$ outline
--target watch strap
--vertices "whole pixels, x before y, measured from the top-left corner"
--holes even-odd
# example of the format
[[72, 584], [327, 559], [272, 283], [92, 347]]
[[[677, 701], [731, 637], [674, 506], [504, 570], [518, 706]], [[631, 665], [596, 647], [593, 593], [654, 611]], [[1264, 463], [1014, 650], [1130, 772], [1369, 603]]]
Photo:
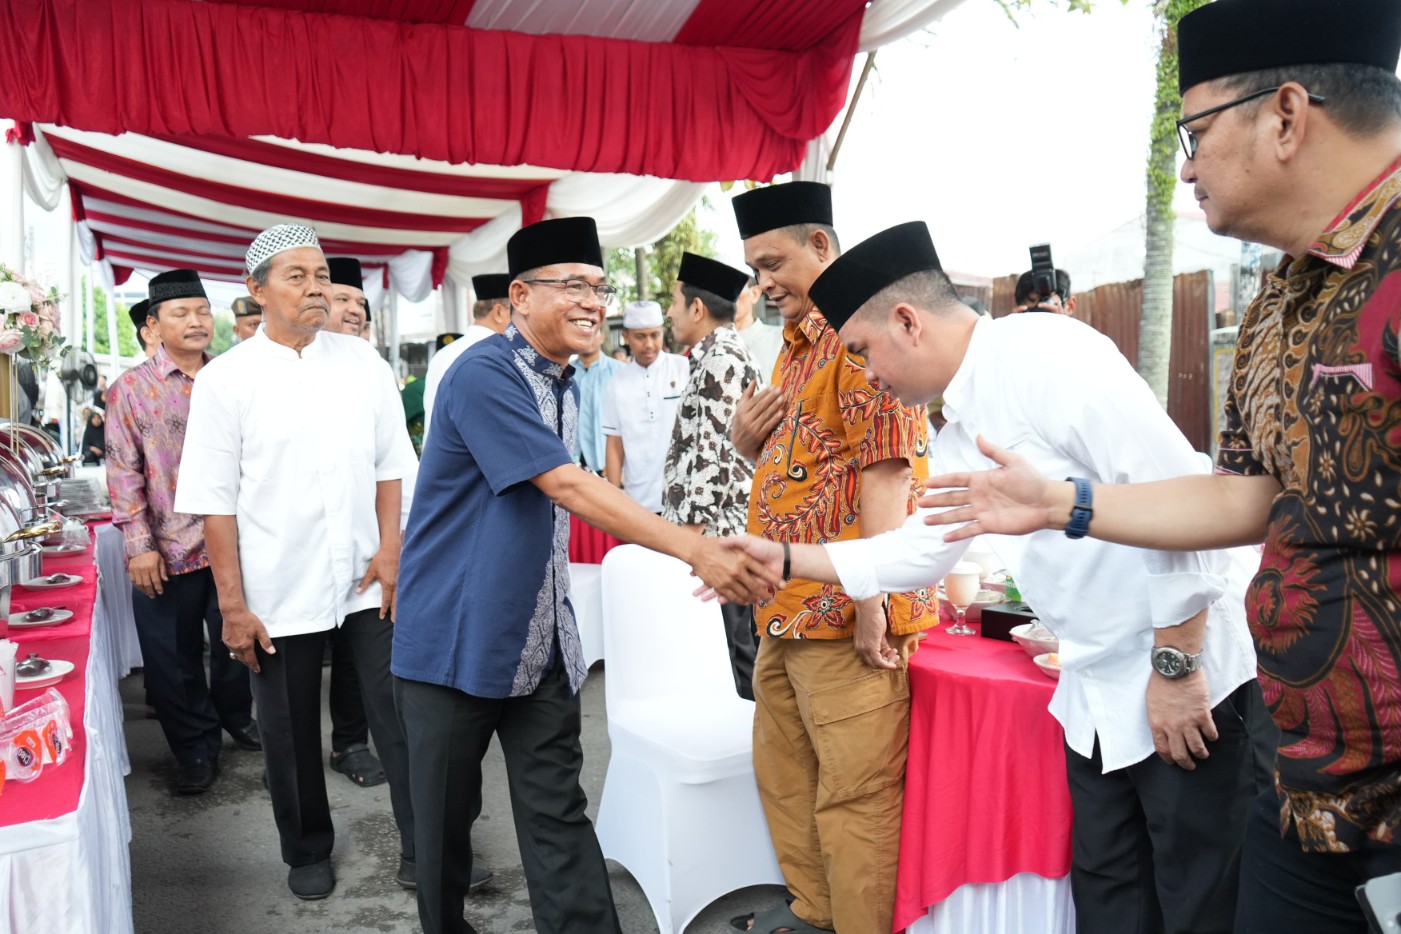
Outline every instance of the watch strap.
[[1069, 521], [1065, 529], [1065, 535], [1071, 539], [1082, 539], [1088, 534], [1090, 523], [1093, 517], [1093, 499], [1092, 486], [1089, 480], [1083, 478], [1067, 477], [1066, 479], [1074, 484], [1075, 492], [1075, 502], [1072, 508]]

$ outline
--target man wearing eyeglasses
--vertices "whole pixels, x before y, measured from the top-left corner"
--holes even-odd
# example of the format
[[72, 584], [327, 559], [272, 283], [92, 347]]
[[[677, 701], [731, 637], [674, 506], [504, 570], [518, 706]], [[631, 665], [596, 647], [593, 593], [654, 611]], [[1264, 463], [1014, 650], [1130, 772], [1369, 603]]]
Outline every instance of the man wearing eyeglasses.
[[419, 918], [426, 934], [472, 932], [462, 915], [473, 859], [470, 830], [481, 809], [481, 762], [494, 736], [503, 751], [534, 926], [538, 934], [620, 934], [604, 862], [579, 781], [583, 763], [579, 690], [587, 670], [569, 598], [568, 512], [616, 536], [685, 560], [702, 580], [715, 583], [728, 598], [747, 603], [779, 580], [727, 551], [720, 542], [663, 521], [573, 462], [579, 400], [570, 359], [590, 346], [615, 293], [604, 279], [604, 259], [592, 218], [560, 218], [525, 227], [508, 241], [512, 325], [465, 352], [444, 377], [434, 428], [425, 445], [401, 563], [392, 666], [408, 746], [410, 795], [422, 818], [415, 824]]
[[663, 503], [663, 472], [680, 401], [688, 381], [689, 365], [687, 358], [664, 351], [665, 334], [661, 306], [652, 300], [630, 303], [625, 310], [623, 336], [634, 357], [610, 381], [606, 391], [601, 428], [606, 439], [604, 477], [649, 510], [660, 515]]
[[[1287, 254], [1244, 315], [1225, 408], [1217, 475], [1126, 486], [1097, 485], [1087, 491], [1088, 535], [1132, 545], [1186, 550], [1264, 541], [1263, 561], [1245, 601], [1264, 693], [1281, 733], [1275, 785], [1255, 803], [1243, 858], [1236, 932], [1357, 932], [1367, 927], [1353, 890], [1366, 880], [1401, 870], [1401, 457], [1401, 84], [1395, 72], [1401, 48], [1401, 5], [1394, 0], [1220, 0], [1183, 17], [1179, 32], [1184, 117], [1178, 123], [1186, 160], [1183, 171], [1214, 232], [1274, 246]], [[935, 478], [930, 485], [970, 488], [928, 497], [924, 504], [954, 506], [938, 522], [972, 521], [968, 532], [1018, 533], [1067, 526], [1075, 485], [1041, 478], [1020, 458], [993, 446], [986, 451], [1007, 469]]]

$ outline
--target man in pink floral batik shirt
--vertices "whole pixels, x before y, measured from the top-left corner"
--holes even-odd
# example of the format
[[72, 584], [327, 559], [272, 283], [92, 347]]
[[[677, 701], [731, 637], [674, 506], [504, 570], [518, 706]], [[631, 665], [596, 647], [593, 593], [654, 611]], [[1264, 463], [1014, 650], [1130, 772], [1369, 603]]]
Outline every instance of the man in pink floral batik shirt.
[[123, 531], [128, 569], [133, 585], [133, 607], [145, 668], [148, 694], [178, 765], [173, 791], [177, 794], [202, 794], [216, 779], [221, 725], [244, 749], [261, 749], [256, 723], [251, 720], [251, 694], [248, 670], [221, 650], [210, 653], [210, 677], [206, 684], [203, 659], [204, 629], [208, 629], [210, 645], [221, 646], [222, 622], [200, 517], [174, 512], [173, 505], [194, 377], [208, 359], [205, 351], [213, 335], [213, 317], [199, 277], [193, 270], [175, 270], [155, 276], [150, 282], [147, 326], [161, 339], [153, 357], [119, 377], [108, 390], [106, 433], [108, 483], [115, 525]]

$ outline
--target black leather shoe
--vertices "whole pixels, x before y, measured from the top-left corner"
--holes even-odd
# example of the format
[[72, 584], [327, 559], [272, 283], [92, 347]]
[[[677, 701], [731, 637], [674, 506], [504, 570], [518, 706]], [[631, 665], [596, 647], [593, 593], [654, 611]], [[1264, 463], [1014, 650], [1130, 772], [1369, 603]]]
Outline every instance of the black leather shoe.
[[[416, 891], [416, 862], [412, 859], [401, 857], [395, 881], [403, 888]], [[493, 878], [493, 872], [487, 869], [474, 866], [472, 870], [469, 885], [469, 891], [477, 888]]]
[[226, 728], [226, 730], [240, 749], [251, 751], [262, 751], [260, 732], [256, 720], [250, 720], [249, 724], [242, 728]]
[[204, 793], [212, 786], [218, 773], [217, 760], [200, 758], [179, 765], [174, 788], [174, 794], [180, 796], [196, 795]]
[[326, 898], [335, 889], [336, 879], [330, 860], [323, 861], [305, 866], [293, 867], [289, 870], [288, 881], [289, 888], [296, 897], [303, 900], [318, 900]]

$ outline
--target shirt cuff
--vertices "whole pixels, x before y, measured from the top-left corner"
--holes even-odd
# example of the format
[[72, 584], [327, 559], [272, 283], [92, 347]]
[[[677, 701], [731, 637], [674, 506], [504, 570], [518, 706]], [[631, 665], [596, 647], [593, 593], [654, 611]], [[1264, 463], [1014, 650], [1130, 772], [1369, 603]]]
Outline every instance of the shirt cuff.
[[823, 545], [833, 565], [842, 588], [851, 599], [859, 601], [877, 596], [882, 592], [880, 586], [870, 540], [857, 539]]
[[1148, 578], [1149, 605], [1154, 627], [1165, 628], [1179, 625], [1208, 608], [1224, 595], [1227, 582], [1225, 575], [1194, 571], [1162, 574], [1150, 574]]
[[154, 539], [147, 529], [129, 526], [123, 530], [125, 555], [128, 560], [146, 553], [157, 550]]

